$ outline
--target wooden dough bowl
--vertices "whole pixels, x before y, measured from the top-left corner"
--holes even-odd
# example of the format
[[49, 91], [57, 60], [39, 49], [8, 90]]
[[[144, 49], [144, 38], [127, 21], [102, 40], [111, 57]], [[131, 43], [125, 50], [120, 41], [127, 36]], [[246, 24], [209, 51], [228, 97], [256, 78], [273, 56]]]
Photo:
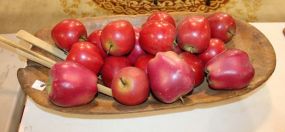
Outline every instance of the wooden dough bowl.
[[[238, 97], [246, 94], [256, 89], [268, 79], [274, 71], [276, 63], [276, 58], [274, 50], [272, 46], [265, 36], [258, 30], [249, 24], [239, 20], [236, 20], [237, 28], [236, 34], [231, 41], [226, 44], [226, 48], [237, 48], [246, 51], [249, 55], [252, 63], [255, 69], [255, 75], [249, 86], [241, 90], [227, 91], [229, 90], [213, 90], [209, 88], [206, 81], [201, 85], [199, 87], [195, 88], [191, 95], [186, 96], [184, 99], [184, 103], [177, 101], [171, 104], [165, 104], [158, 101], [150, 96], [148, 100], [141, 105], [133, 106], [126, 106], [117, 102], [111, 97], [99, 93], [95, 99], [91, 103], [77, 107], [67, 108], [59, 107], [51, 103], [48, 99], [47, 93], [45, 90], [41, 91], [31, 88], [32, 85], [35, 80], [39, 80], [47, 82], [49, 74], [49, 69], [34, 62], [28, 61], [28, 66], [18, 70], [18, 79], [23, 90], [30, 98], [40, 106], [55, 111], [62, 113], [67, 113], [85, 115], [105, 115], [135, 113], [155, 111], [175, 109], [195, 106], [199, 104], [215, 104], [216, 102], [223, 101]], [[86, 27], [89, 33], [96, 29], [101, 28], [109, 22], [114, 20], [123, 19], [130, 21], [133, 25], [138, 26], [142, 25], [145, 21], [148, 15], [141, 15], [127, 16], [120, 15], [116, 16], [110, 16], [90, 18], [84, 18], [80, 19]], [[36, 36], [51, 44], [54, 44], [50, 35], [51, 27], [50, 27], [39, 30], [36, 34]], [[171, 15], [176, 19], [177, 23], [182, 20], [185, 16], [198, 15], [193, 13], [178, 12]], [[31, 49], [55, 60], [59, 61], [59, 59], [37, 48], [34, 47]], [[209, 14], [198, 14], [207, 16]]]

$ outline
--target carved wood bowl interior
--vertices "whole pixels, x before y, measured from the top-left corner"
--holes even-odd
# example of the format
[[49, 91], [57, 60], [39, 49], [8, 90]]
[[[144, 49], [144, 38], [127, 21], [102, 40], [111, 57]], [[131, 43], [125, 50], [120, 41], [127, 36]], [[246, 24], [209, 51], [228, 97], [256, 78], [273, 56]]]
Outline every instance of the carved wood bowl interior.
[[[257, 29], [249, 24], [239, 20], [236, 20], [237, 28], [236, 34], [231, 41], [226, 44], [226, 48], [237, 48], [246, 51], [249, 55], [251, 61], [255, 69], [255, 75], [249, 86], [241, 90], [228, 91], [220, 90], [213, 90], [209, 88], [205, 80], [199, 87], [195, 88], [191, 95], [185, 96], [183, 105], [179, 100], [171, 104], [165, 104], [158, 101], [150, 96], [148, 100], [141, 105], [133, 106], [126, 106], [117, 102], [111, 97], [99, 93], [95, 99], [89, 104], [77, 107], [67, 108], [60, 107], [53, 104], [48, 100], [47, 91], [41, 91], [31, 88], [32, 85], [35, 80], [39, 80], [47, 82], [49, 74], [49, 69], [41, 65], [34, 62], [28, 61], [28, 66], [18, 70], [18, 79], [23, 90], [34, 102], [43, 108], [63, 113], [67, 113], [83, 115], [105, 115], [124, 114], [145, 112], [186, 108], [197, 106], [200, 104], [215, 104], [216, 102], [233, 99], [239, 97], [255, 90], [269, 78], [275, 69], [276, 62], [276, 58], [274, 50], [272, 46], [265, 36]], [[123, 19], [130, 21], [133, 25], [138, 26], [142, 25], [145, 21], [148, 15], [137, 15], [129, 16], [120, 15], [116, 16], [109, 16], [90, 18], [83, 18], [79, 19], [84, 23], [89, 33], [96, 29], [101, 28], [109, 22], [114, 20]], [[51, 44], [54, 44], [50, 36], [51, 26], [39, 30], [35, 35]], [[175, 19], [178, 24], [185, 16], [198, 15], [196, 14], [183, 12], [171, 13], [171, 14]], [[55, 60], [60, 61], [59, 59], [37, 48], [34, 47], [31, 49]], [[201, 15], [208, 15], [206, 14], [198, 14]]]

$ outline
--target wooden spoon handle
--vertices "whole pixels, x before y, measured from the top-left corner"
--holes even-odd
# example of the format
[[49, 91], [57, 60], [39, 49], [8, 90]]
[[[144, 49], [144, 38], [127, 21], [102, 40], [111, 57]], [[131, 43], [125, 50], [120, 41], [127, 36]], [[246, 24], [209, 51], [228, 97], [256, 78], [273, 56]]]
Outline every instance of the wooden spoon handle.
[[32, 44], [32, 45], [42, 49], [64, 60], [65, 60], [67, 55], [61, 50], [55, 46], [47, 43], [47, 42], [44, 41], [38, 38], [26, 31], [22, 30], [21, 30], [17, 32], [16, 35], [18, 38], [28, 42]]
[[[7, 44], [2, 46], [4, 46], [9, 49], [15, 51], [16, 53], [29, 59], [45, 66], [49, 68], [50, 68], [57, 62], [55, 61], [50, 59], [36, 52], [30, 50], [25, 47], [14, 42], [0, 35], [0, 41], [4, 43], [0, 43], [1, 44]], [[97, 84], [97, 87], [99, 92], [109, 96], [112, 96], [112, 90], [109, 88], [100, 84]]]
[[[1, 41], [5, 44], [11, 47], [8, 49], [13, 49], [15, 50], [17, 54], [27, 57], [27, 58], [32, 60], [36, 62], [41, 64], [50, 68], [52, 65], [56, 63], [56, 62], [36, 52], [30, 50], [23, 46], [8, 39], [2, 36], [0, 36], [0, 41]], [[44, 62], [46, 63], [43, 63]]]

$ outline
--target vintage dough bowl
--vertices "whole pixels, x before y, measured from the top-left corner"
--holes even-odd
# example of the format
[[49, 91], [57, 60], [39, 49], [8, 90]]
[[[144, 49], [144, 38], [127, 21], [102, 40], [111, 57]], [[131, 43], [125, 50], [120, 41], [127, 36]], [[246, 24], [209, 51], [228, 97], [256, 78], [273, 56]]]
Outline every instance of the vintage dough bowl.
[[[166, 110], [171, 110], [181, 108], [189, 108], [203, 104], [215, 104], [210, 106], [215, 106], [217, 102], [231, 100], [238, 101], [239, 97], [247, 94], [255, 90], [269, 78], [275, 69], [276, 63], [276, 58], [274, 50], [272, 46], [265, 36], [258, 30], [249, 24], [240, 20], [236, 20], [237, 28], [236, 34], [231, 41], [226, 44], [226, 48], [237, 48], [246, 51], [249, 55], [252, 63], [255, 69], [255, 75], [249, 86], [241, 90], [228, 91], [220, 90], [213, 90], [209, 88], [206, 81], [197, 88], [195, 88], [192, 94], [184, 98], [184, 103], [177, 101], [171, 104], [164, 104], [151, 97], [143, 104], [135, 106], [126, 106], [117, 102], [111, 97], [99, 93], [97, 97], [89, 104], [77, 107], [67, 108], [60, 107], [53, 104], [48, 100], [47, 91], [41, 91], [31, 88], [32, 85], [35, 80], [40, 80], [46, 82], [48, 81], [49, 69], [36, 63], [29, 61], [27, 67], [18, 70], [18, 79], [23, 90], [33, 101], [44, 108], [54, 111], [62, 113], [85, 115], [108, 115], [146, 112]], [[142, 25], [145, 21], [148, 15], [134, 15], [132, 16], [118, 15], [116, 16], [109, 16], [89, 18], [80, 18], [86, 27], [89, 33], [96, 29], [101, 28], [109, 22], [114, 20], [123, 19], [130, 21], [133, 25], [138, 26]], [[50, 35], [51, 27], [50, 27], [39, 30], [36, 34], [36, 36], [51, 44], [54, 44]], [[184, 12], [170, 13], [175, 19], [177, 23], [186, 16], [197, 15], [197, 14]], [[33, 50], [53, 59], [59, 61], [59, 59], [37, 48], [33, 47]], [[206, 14], [199, 14], [200, 15], [208, 15]]]

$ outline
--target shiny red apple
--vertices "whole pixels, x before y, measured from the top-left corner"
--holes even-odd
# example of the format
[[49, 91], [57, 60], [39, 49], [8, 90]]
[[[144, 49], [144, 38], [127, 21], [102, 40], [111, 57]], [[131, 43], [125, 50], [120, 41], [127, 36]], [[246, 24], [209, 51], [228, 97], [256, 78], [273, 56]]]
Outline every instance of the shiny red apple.
[[215, 38], [211, 38], [213, 39], [210, 39], [209, 45], [207, 49], [205, 51], [198, 55], [198, 56], [205, 64], [211, 59], [220, 53], [226, 50], [224, 42], [222, 40]]
[[230, 14], [222, 12], [217, 12], [212, 14], [206, 19], [208, 19], [211, 30], [211, 37], [214, 38], [218, 38], [225, 42], [227, 42], [235, 35], [236, 31], [236, 24], [235, 20]]
[[165, 21], [171, 24], [175, 27], [176, 26], [174, 18], [168, 13], [163, 11], [157, 11], [153, 12], [148, 18], [147, 21]]
[[171, 51], [167, 51], [169, 52], [161, 52], [157, 53], [155, 57], [149, 61], [147, 70], [150, 84], [152, 92], [155, 96], [156, 98], [165, 103], [172, 103], [178, 99], [181, 98], [192, 90], [194, 86], [194, 75], [192, 71], [188, 66], [186, 62], [178, 56], [175, 52]]
[[57, 46], [62, 49], [66, 51], [69, 51], [74, 43], [79, 42], [81, 38], [82, 39], [86, 39], [87, 37], [87, 31], [84, 25], [79, 20], [75, 19], [63, 19], [65, 20], [61, 21], [55, 25], [52, 29], [51, 34], [51, 36]]
[[171, 24], [167, 22], [161, 21], [148, 21], [150, 22], [146, 22], [142, 28], [140, 34], [139, 42], [142, 49], [149, 53], [154, 55], [158, 52], [171, 51], [175, 40], [176, 34], [175, 27]]
[[97, 93], [97, 76], [92, 71], [77, 63], [69, 61], [63, 61], [55, 64], [50, 70], [50, 85], [47, 86], [48, 97], [50, 101], [56, 105], [63, 107], [70, 107], [83, 105], [88, 103], [92, 101]]
[[187, 17], [184, 19], [182, 21], [178, 26], [177, 31], [177, 41], [180, 48], [188, 52], [193, 53], [200, 53], [206, 50], [209, 44], [211, 33], [209, 23], [207, 19], [205, 17], [201, 16], [190, 16], [192, 17]]
[[244, 88], [249, 85], [254, 76], [255, 72], [254, 68], [247, 53], [241, 50], [237, 49], [230, 49], [221, 53], [209, 61], [206, 65], [206, 70], [209, 87], [213, 89], [220, 89], [227, 90], [240, 89]]
[[179, 57], [180, 57], [187, 63], [189, 68], [192, 69], [194, 76], [194, 86], [196, 87], [200, 85], [204, 80], [204, 69], [205, 65], [204, 62], [195, 55], [188, 52], [184, 52], [180, 54], [179, 53]]
[[134, 65], [136, 67], [141, 69], [145, 71], [146, 74], [147, 72], [147, 67], [148, 63], [154, 56], [149, 54], [145, 54], [145, 55], [140, 56], [136, 61]]
[[107, 57], [107, 53], [105, 52], [102, 46], [100, 38], [102, 30], [100, 29], [94, 31], [88, 36], [87, 41], [92, 43], [96, 45], [98, 48], [102, 57], [104, 58]]
[[126, 67], [119, 70], [119, 71], [114, 77], [112, 81], [111, 90], [112, 88], [112, 94], [115, 99], [122, 104], [127, 105], [137, 105], [143, 103], [148, 98], [150, 91], [149, 85], [148, 78], [145, 72], [142, 70], [138, 68], [134, 67]]
[[66, 60], [69, 61], [73, 61], [80, 64], [84, 66], [95, 73], [96, 74], [98, 74], [104, 62], [103, 58], [101, 57], [99, 48], [93, 44], [89, 42], [78, 42], [74, 44], [73, 45], [67, 56]]
[[125, 20], [116, 20], [107, 24], [102, 30], [100, 39], [101, 39], [102, 46], [103, 48], [107, 53], [108, 54], [115, 56], [120, 56], [128, 54], [134, 48], [135, 40], [135, 32], [131, 23]]
[[101, 73], [102, 75], [102, 79], [104, 83], [107, 87], [111, 87], [111, 85], [113, 78], [118, 72], [121, 69], [125, 67], [131, 66], [131, 64], [129, 60], [125, 57], [124, 57], [109, 56], [105, 58], [105, 61], [102, 67]]
[[138, 58], [139, 57], [142, 55], [146, 54], [142, 48], [141, 47], [139, 43], [139, 34], [141, 29], [139, 28], [134, 27], [136, 38], [136, 40], [135, 45], [133, 49], [129, 55], [127, 57], [130, 61], [133, 65], [134, 64]]

